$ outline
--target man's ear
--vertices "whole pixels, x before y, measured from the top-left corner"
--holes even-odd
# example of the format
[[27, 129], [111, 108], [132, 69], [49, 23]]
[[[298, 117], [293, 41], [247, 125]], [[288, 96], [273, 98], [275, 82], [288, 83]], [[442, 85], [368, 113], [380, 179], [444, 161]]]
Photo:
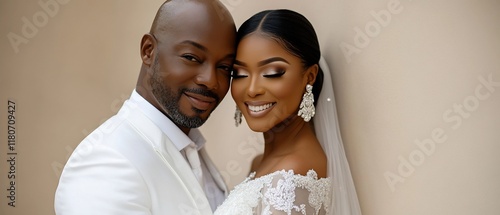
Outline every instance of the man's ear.
[[315, 64], [311, 66], [306, 70], [306, 74], [305, 75], [307, 79], [307, 83], [311, 85], [313, 85], [317, 76], [319, 69], [319, 68], [318, 64]]
[[155, 49], [156, 45], [157, 45], [156, 40], [153, 35], [149, 34], [146, 34], [142, 37], [140, 49], [141, 58], [144, 64], [150, 67], [153, 62], [155, 53]]

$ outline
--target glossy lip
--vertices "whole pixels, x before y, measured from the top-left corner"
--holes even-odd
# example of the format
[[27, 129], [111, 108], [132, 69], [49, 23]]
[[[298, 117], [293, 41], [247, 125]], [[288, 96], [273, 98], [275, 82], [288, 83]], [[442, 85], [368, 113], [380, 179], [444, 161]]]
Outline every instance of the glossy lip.
[[[275, 106], [276, 104], [276, 102], [268, 102], [260, 101], [256, 101], [254, 102], [245, 102], [246, 108], [249, 115], [249, 116], [258, 118], [263, 116], [270, 112]], [[267, 105], [265, 104], [270, 104], [272, 105], [268, 108], [264, 110], [256, 112], [250, 110], [249, 106], [258, 106]]]
[[211, 97], [204, 96], [199, 94], [187, 92], [184, 92], [184, 96], [185, 94], [189, 99], [190, 103], [197, 109], [202, 110], [204, 111], [209, 109], [210, 108], [212, 104], [216, 102], [216, 99]]

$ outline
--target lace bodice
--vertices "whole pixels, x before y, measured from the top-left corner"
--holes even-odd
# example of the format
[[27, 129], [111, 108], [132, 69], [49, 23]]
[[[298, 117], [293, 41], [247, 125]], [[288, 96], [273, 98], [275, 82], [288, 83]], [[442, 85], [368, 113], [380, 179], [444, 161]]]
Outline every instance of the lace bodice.
[[317, 179], [317, 173], [313, 170], [309, 170], [306, 176], [294, 174], [293, 170], [281, 170], [255, 179], [255, 173], [250, 174], [248, 178], [234, 188], [222, 205], [217, 208], [214, 215], [242, 215], [263, 214], [261, 215], [280, 214], [294, 215], [327, 214], [331, 202], [331, 180], [326, 178]]

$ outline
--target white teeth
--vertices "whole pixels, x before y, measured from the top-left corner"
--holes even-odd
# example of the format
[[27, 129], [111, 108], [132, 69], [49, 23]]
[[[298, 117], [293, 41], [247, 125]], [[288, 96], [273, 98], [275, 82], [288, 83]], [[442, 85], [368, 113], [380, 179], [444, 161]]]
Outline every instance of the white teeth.
[[257, 112], [265, 110], [271, 107], [272, 105], [272, 103], [269, 103], [264, 105], [258, 106], [254, 106], [248, 105], [249, 109], [253, 112]]

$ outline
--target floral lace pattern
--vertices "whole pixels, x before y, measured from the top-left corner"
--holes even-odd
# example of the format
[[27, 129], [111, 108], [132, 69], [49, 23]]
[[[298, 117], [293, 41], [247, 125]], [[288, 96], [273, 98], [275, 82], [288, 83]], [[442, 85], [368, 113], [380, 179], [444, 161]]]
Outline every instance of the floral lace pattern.
[[269, 215], [273, 214], [302, 215], [312, 214], [317, 215], [327, 213], [331, 202], [331, 180], [327, 178], [318, 179], [317, 174], [314, 170], [309, 170], [306, 176], [294, 174], [293, 170], [281, 170], [255, 179], [255, 173], [251, 173], [244, 181], [235, 187], [222, 205], [217, 208], [214, 215], [249, 215], [256, 214]]

